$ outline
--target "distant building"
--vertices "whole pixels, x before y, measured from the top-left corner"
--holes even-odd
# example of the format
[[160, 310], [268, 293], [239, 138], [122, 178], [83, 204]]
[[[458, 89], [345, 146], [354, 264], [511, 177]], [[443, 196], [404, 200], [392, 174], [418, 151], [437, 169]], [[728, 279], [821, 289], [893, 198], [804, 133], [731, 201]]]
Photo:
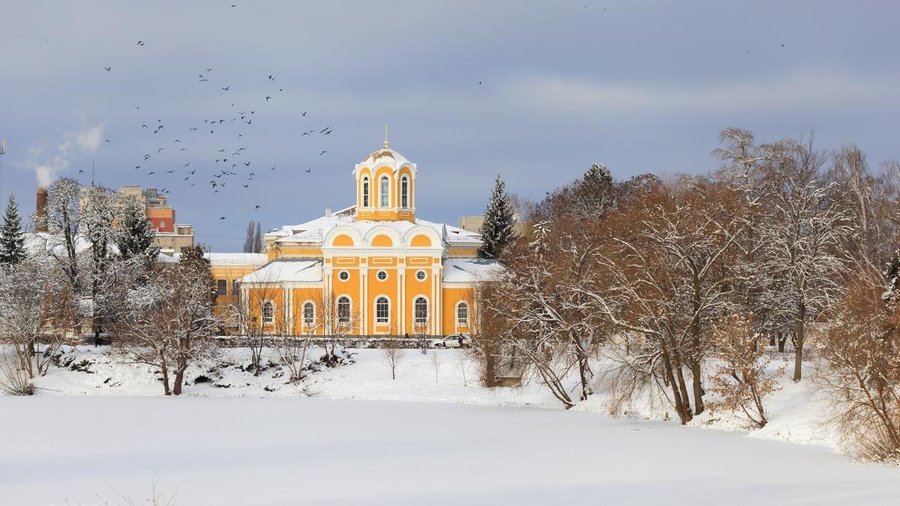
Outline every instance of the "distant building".
[[[460, 216], [458, 222], [458, 227], [463, 230], [474, 233], [481, 234], [481, 229], [484, 222], [484, 215], [467, 215], [465, 216]], [[521, 235], [525, 229], [525, 225], [519, 218], [518, 214], [514, 214], [514, 219], [513, 230], [517, 235]]]
[[482, 226], [484, 222], [484, 215], [469, 215], [467, 216], [460, 216], [458, 222], [458, 227], [461, 229], [466, 231], [480, 234]]
[[217, 303], [221, 312], [229, 301], [238, 300], [248, 308], [252, 321], [258, 322], [266, 333], [331, 335], [335, 334], [377, 336], [388, 335], [474, 333], [476, 329], [475, 289], [479, 282], [493, 278], [501, 267], [496, 261], [476, 258], [482, 242], [479, 234], [448, 225], [426, 221], [417, 217], [416, 186], [418, 182], [418, 167], [390, 147], [386, 140], [384, 145], [355, 166], [353, 192], [355, 205], [297, 225], [287, 225], [265, 234], [265, 252], [261, 254], [214, 254], [209, 256], [219, 296]]
[[194, 247], [194, 233], [192, 225], [186, 224], [177, 224], [175, 209], [169, 206], [166, 195], [153, 188], [145, 189], [139, 186], [123, 186], [118, 191], [124, 196], [134, 198], [144, 203], [145, 213], [156, 232], [155, 244], [160, 248], [162, 254], [169, 255], [179, 252], [184, 248]]

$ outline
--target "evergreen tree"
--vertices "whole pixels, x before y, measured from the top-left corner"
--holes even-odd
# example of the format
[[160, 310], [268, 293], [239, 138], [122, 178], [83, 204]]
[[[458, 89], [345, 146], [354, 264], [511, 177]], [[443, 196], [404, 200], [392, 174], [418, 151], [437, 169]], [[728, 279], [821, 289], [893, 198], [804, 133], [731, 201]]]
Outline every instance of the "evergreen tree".
[[4, 218], [2, 228], [0, 228], [0, 265], [11, 265], [16, 264], [25, 259], [24, 238], [21, 228], [21, 220], [18, 211], [17, 203], [13, 195], [10, 195]]
[[200, 278], [206, 283], [208, 283], [210, 299], [210, 304], [214, 303], [217, 297], [217, 292], [211, 271], [211, 263], [209, 259], [205, 257], [205, 251], [202, 245], [200, 245], [182, 248], [181, 255], [179, 262], [181, 266], [189, 268], [198, 272], [201, 274]]
[[496, 259], [500, 257], [504, 249], [513, 237], [513, 227], [515, 222], [513, 206], [509, 196], [505, 193], [505, 184], [498, 174], [490, 201], [485, 212], [483, 224], [481, 230], [483, 244], [479, 250], [479, 257], [489, 259]]
[[140, 202], [133, 199], [128, 199], [123, 210], [119, 232], [116, 238], [116, 242], [122, 259], [127, 260], [139, 255], [144, 255], [149, 263], [155, 261], [159, 253], [159, 248], [154, 245], [155, 233], [151, 223], [146, 217], [144, 209]]

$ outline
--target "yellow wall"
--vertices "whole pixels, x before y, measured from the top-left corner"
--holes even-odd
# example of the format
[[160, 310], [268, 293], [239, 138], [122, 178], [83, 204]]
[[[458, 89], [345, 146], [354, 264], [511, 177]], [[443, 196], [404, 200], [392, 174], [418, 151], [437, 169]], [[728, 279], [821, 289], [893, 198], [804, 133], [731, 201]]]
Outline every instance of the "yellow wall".
[[[474, 291], [472, 288], [443, 288], [443, 334], [462, 333], [470, 334], [474, 332], [473, 324], [474, 305], [473, 307]], [[456, 315], [457, 304], [461, 301], [465, 301], [469, 306], [469, 326], [457, 326]]]

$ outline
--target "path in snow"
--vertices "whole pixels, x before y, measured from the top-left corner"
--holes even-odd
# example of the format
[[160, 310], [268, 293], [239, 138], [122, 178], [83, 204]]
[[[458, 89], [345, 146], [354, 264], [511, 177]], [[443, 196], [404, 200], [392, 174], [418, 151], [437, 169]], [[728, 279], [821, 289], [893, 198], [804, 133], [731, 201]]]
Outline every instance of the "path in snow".
[[124, 496], [139, 504], [150, 496], [154, 473], [159, 475], [157, 490], [175, 497], [175, 504], [508, 504], [513, 505], [698, 503], [703, 504], [895, 504], [900, 494], [900, 469], [856, 464], [824, 448], [750, 439], [740, 434], [708, 430], [687, 430], [674, 424], [611, 419], [597, 414], [521, 408], [477, 407], [438, 403], [255, 398], [0, 397], [0, 496], [3, 504], [73, 504], [120, 503]]

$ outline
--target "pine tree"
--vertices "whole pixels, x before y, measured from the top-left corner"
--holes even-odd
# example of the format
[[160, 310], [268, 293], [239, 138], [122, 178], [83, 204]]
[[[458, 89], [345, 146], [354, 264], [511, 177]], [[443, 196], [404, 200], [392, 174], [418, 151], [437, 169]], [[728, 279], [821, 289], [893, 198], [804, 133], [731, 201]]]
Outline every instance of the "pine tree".
[[10, 195], [4, 218], [2, 228], [0, 228], [0, 265], [11, 265], [16, 264], [25, 259], [24, 238], [21, 228], [21, 220], [18, 211], [17, 203], [13, 195]]
[[479, 250], [479, 257], [489, 259], [496, 259], [500, 257], [504, 249], [513, 237], [514, 213], [511, 201], [505, 190], [505, 184], [498, 174], [490, 201], [485, 212], [481, 233], [483, 244]]
[[144, 255], [149, 263], [156, 260], [160, 249], [154, 245], [155, 233], [151, 223], [146, 217], [144, 209], [140, 202], [130, 199], [125, 204], [120, 229], [116, 239], [120, 255], [125, 261], [139, 255]]

